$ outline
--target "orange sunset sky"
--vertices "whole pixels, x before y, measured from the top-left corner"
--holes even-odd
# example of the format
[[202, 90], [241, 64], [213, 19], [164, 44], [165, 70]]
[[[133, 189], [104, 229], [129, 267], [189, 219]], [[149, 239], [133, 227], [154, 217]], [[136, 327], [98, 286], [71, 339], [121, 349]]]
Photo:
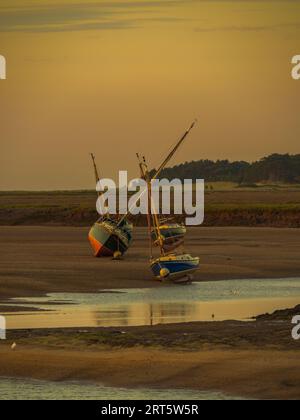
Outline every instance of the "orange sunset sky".
[[135, 152], [145, 153], [151, 165], [155, 166], [193, 119], [198, 116], [199, 123], [172, 163], [205, 158], [254, 160], [270, 153], [299, 153], [300, 125], [300, 82], [291, 78], [291, 58], [300, 52], [300, 1], [292, 0], [245, 1], [185, 0], [90, 0], [86, 1], [74, 0], [0, 0], [0, 54], [5, 56], [7, 61], [7, 80], [0, 80], [1, 126], [0, 160], [0, 190], [73, 189], [94, 188], [94, 181], [89, 152], [95, 152], [101, 175], [115, 178], [118, 170], [128, 169], [131, 177], [138, 175]]

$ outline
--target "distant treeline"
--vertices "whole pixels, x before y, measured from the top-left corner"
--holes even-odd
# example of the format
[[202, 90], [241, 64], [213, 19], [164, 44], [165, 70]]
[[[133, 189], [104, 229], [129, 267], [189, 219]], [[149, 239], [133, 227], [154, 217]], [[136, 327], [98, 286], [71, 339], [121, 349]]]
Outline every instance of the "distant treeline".
[[205, 181], [215, 182], [219, 181], [234, 182], [240, 184], [250, 184], [263, 182], [272, 183], [300, 183], [300, 154], [295, 155], [283, 154], [273, 154], [258, 161], [252, 163], [241, 161], [230, 162], [229, 160], [219, 160], [215, 161], [207, 160], [203, 160], [187, 162], [170, 168], [166, 168], [161, 174], [160, 178], [175, 179], [173, 178], [186, 179], [205, 179]]

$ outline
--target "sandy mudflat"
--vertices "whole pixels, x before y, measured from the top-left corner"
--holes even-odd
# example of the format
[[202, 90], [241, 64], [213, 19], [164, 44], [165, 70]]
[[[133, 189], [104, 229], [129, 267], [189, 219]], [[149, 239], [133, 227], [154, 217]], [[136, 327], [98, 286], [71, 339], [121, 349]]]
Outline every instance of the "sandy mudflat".
[[[247, 323], [228, 321], [223, 322], [162, 325], [151, 327], [129, 327], [122, 330], [112, 329], [89, 329], [84, 331], [77, 329], [19, 331], [9, 332], [8, 341], [0, 343], [0, 376], [25, 377], [55, 381], [78, 380], [87, 380], [108, 385], [127, 387], [146, 387], [179, 388], [218, 391], [234, 396], [251, 397], [262, 399], [276, 399], [281, 398], [300, 399], [300, 341], [292, 341], [290, 320], [277, 322], [271, 319]], [[12, 342], [18, 342], [14, 351], [10, 347]]]
[[[17, 227], [0, 227], [0, 299], [13, 296], [31, 296], [49, 292], [72, 291], [96, 291], [100, 289], [154, 287], [164, 287], [160, 283], [153, 281], [148, 266], [148, 242], [145, 228], [135, 228], [135, 241], [123, 261], [113, 261], [109, 259], [93, 259], [87, 238], [87, 228], [71, 227], [51, 227], [19, 226]], [[228, 279], [259, 278], [276, 278], [299, 277], [300, 271], [300, 237], [298, 229], [255, 228], [194, 228], [189, 230], [186, 245], [187, 250], [201, 258], [201, 267], [194, 279], [199, 281]]]
[[47, 350], [32, 348], [9, 353], [1, 349], [1, 376], [23, 377], [56, 381], [77, 380], [85, 380], [98, 382], [108, 385], [124, 387], [150, 387], [196, 389], [203, 391], [221, 391], [233, 396], [248, 397], [263, 399], [300, 399], [300, 371], [299, 352], [255, 351], [225, 351], [215, 350], [196, 352], [168, 351], [145, 349], [113, 350], [98, 352], [88, 352]]
[[[65, 330], [8, 331], [8, 341], [0, 341], [0, 376], [11, 376], [53, 380], [87, 380], [126, 387], [145, 386], [172, 387], [222, 391], [231, 395], [262, 398], [300, 398], [300, 373], [299, 342], [291, 339], [291, 315], [248, 323], [224, 322], [178, 324], [149, 327], [126, 328], [125, 334], [113, 329]], [[0, 227], [0, 300], [13, 296], [33, 296], [48, 292], [71, 291], [96, 291], [100, 289], [143, 287], [165, 287], [152, 279], [147, 266], [148, 244], [145, 228], [136, 229], [134, 244], [123, 261], [99, 260], [93, 258], [86, 238], [87, 228], [55, 227]], [[300, 277], [300, 237], [298, 229], [250, 228], [191, 228], [187, 240], [187, 248], [192, 254], [201, 256], [201, 267], [196, 277], [198, 281], [227, 279]], [[17, 342], [17, 348], [13, 351], [10, 347], [13, 342]]]

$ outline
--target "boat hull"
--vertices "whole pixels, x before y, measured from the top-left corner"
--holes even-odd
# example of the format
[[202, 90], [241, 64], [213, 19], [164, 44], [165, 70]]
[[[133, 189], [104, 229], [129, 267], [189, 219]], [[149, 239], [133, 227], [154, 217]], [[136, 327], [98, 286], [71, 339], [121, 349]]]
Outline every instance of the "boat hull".
[[[172, 243], [179, 240], [183, 239], [186, 233], [186, 228], [184, 225], [176, 224], [170, 224], [168, 225], [163, 225], [159, 227], [160, 234], [162, 238], [165, 243]], [[152, 239], [155, 243], [157, 240], [157, 234], [154, 230], [151, 235], [152, 235]]]
[[179, 255], [181, 256], [162, 257], [152, 261], [151, 266], [151, 270], [155, 278], [161, 279], [165, 277], [161, 276], [162, 271], [168, 273], [165, 278], [169, 278], [173, 280], [182, 278], [190, 276], [198, 270], [199, 266], [199, 257], [192, 257], [189, 255]]
[[[174, 250], [180, 246], [184, 244], [184, 237], [186, 233], [186, 228], [184, 225], [176, 224], [171, 224], [167, 225], [163, 225], [159, 227], [160, 235], [161, 235], [162, 247], [165, 252], [170, 252]], [[159, 246], [161, 245], [157, 237], [157, 232], [153, 230], [151, 234], [154, 245]]]
[[115, 223], [105, 222], [96, 222], [92, 227], [89, 233], [88, 238], [94, 253], [94, 256], [98, 258], [101, 257], [110, 257], [114, 256], [116, 252], [123, 254], [127, 251], [130, 245], [131, 241], [131, 230], [128, 225], [123, 230], [122, 228], [116, 229]]

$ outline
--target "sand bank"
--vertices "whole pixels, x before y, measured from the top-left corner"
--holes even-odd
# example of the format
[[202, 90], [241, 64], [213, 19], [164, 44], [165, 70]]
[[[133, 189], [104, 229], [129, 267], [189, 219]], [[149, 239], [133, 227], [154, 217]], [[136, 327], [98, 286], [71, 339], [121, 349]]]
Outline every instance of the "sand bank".
[[[266, 316], [261, 321], [247, 322], [227, 321], [223, 322], [162, 325], [150, 327], [128, 327], [121, 330], [110, 328], [29, 330], [9, 331], [7, 342], [0, 342], [0, 376], [25, 377], [54, 381], [79, 380], [86, 380], [113, 386], [128, 387], [142, 387], [181, 388], [209, 391], [217, 391], [241, 397], [298, 399], [300, 395], [300, 360], [299, 356], [300, 342], [291, 339], [291, 319], [286, 315], [295, 313], [291, 310], [283, 312], [283, 319]], [[12, 351], [10, 347], [13, 342], [17, 343], [16, 349]]]
[[[62, 227], [25, 227], [0, 227], [0, 298], [40, 295], [49, 292], [93, 292], [102, 289], [157, 287], [165, 286], [153, 280], [148, 267], [148, 243], [146, 229], [138, 227], [135, 231], [135, 241], [123, 261], [101, 260], [93, 258], [87, 239], [87, 228]], [[200, 256], [201, 266], [195, 277], [195, 281], [205, 281], [229, 279], [258, 278], [277, 278], [298, 277], [300, 272], [300, 261], [299, 256], [300, 238], [299, 229], [253, 228], [194, 228], [189, 230], [185, 246], [192, 254]]]
[[171, 351], [147, 349], [113, 350], [97, 352], [86, 352], [59, 350], [48, 350], [37, 348], [27, 348], [11, 352], [1, 349], [0, 376], [27, 377], [55, 381], [78, 380], [86, 380], [114, 386], [127, 387], [135, 387], [139, 386], [169, 388], [178, 388], [221, 391], [230, 395], [268, 399], [273, 398], [285, 398], [298, 399], [300, 395], [300, 372], [299, 351], [280, 352], [268, 350], [246, 351], [233, 350], [229, 351], [214, 350], [194, 352]]

